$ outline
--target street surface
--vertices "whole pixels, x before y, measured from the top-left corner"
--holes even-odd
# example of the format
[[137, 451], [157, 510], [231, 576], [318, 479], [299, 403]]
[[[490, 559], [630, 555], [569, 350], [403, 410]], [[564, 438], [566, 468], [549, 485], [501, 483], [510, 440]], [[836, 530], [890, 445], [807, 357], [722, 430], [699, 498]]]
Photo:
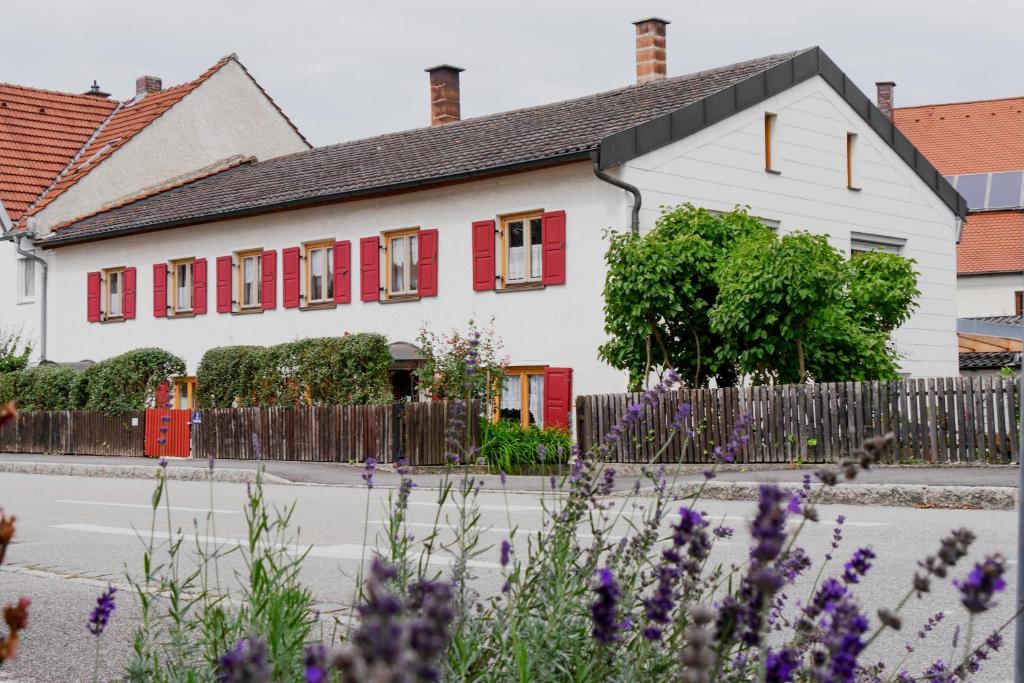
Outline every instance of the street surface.
[[[0, 680], [71, 682], [92, 680], [97, 643], [84, 627], [97, 596], [108, 581], [125, 585], [124, 571], [140, 575], [143, 545], [135, 532], [149, 535], [153, 482], [142, 480], [0, 473], [0, 505], [17, 519], [16, 542], [8, 549], [8, 562], [0, 571], [0, 599], [4, 604], [24, 595], [32, 599], [31, 617], [18, 658], [3, 667]], [[816, 564], [790, 595], [804, 600], [819, 563], [831, 542], [836, 515], [845, 515], [844, 540], [827, 574], [842, 572], [842, 564], [857, 547], [872, 546], [878, 557], [858, 593], [873, 625], [877, 606], [893, 606], [907, 590], [916, 562], [937, 550], [939, 537], [955, 527], [968, 526], [978, 535], [969, 561], [1000, 550], [1011, 562], [1008, 586], [1015, 586], [1015, 512], [838, 506], [820, 506], [821, 523], [806, 525], [800, 540]], [[350, 603], [359, 559], [372, 551], [374, 534], [380, 533], [389, 489], [379, 486], [370, 492], [368, 549], [363, 547], [367, 490], [349, 487], [267, 485], [267, 500], [281, 507], [297, 500], [294, 522], [299, 544], [313, 547], [303, 567], [303, 579], [314, 591], [326, 619]], [[475, 587], [486, 596], [498, 590], [502, 582], [497, 547], [511, 526], [519, 526], [518, 546], [524, 556], [527, 532], [539, 530], [543, 525], [542, 495], [551, 503], [551, 492], [503, 493], [497, 477], [484, 477], [487, 483], [479, 497], [485, 542], [494, 546], [475, 563]], [[944, 609], [948, 618], [910, 656], [911, 672], [918, 673], [932, 659], [956, 660], [951, 648], [952, 631], [964, 614], [949, 582], [935, 582], [931, 596], [907, 603], [902, 633], [881, 638], [860, 659], [865, 663], [881, 659], [894, 666], [906, 655], [905, 645], [931, 614]], [[138, 615], [134, 597], [124, 590], [117, 594], [117, 610], [101, 643], [101, 680], [116, 679], [129, 654], [131, 633]], [[748, 535], [744, 523], [756, 506], [748, 502], [702, 501], [697, 508], [737, 529], [733, 540], [717, 543], [711, 562], [740, 562], [746, 557]], [[172, 528], [191, 533], [196, 519], [200, 535], [206, 535], [205, 519], [212, 493], [206, 482], [171, 481]], [[231, 543], [246, 536], [243, 508], [245, 484], [215, 483], [213, 489], [217, 541]], [[437, 515], [436, 492], [428, 488], [438, 477], [424, 474], [410, 501], [409, 532], [422, 539]], [[1012, 614], [1013, 591], [1003, 594], [996, 609], [977, 620], [973, 632], [980, 638]], [[1008, 649], [987, 664], [980, 681], [1011, 680], [1012, 650]], [[222, 564], [221, 576], [231, 576], [239, 557]], [[615, 499], [629, 511], [646, 500]], [[953, 578], [965, 575], [969, 566], [965, 561], [953, 571]], [[1009, 649], [1013, 641], [1012, 629], [1004, 633]], [[166, 519], [156, 525], [166, 538]]]

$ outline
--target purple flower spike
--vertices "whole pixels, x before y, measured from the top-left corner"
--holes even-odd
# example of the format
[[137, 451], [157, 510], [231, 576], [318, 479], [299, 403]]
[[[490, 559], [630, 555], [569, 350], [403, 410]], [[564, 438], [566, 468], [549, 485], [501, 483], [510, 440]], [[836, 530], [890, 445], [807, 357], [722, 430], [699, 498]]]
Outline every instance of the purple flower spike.
[[108, 623], [110, 618], [116, 607], [114, 597], [117, 590], [114, 586], [108, 584], [108, 588], [97, 598], [97, 605], [92, 611], [87, 626], [88, 630], [95, 636], [100, 636], [104, 631]]
[[502, 542], [500, 552], [500, 563], [502, 567], [506, 567], [509, 563], [510, 559], [511, 546], [510, 542], [506, 538]]
[[365, 471], [361, 476], [368, 489], [372, 489], [374, 485], [373, 478], [377, 463], [376, 459], [369, 455], [365, 460]]
[[993, 598], [995, 594], [1005, 589], [1006, 583], [1003, 577], [1005, 570], [1005, 559], [1001, 554], [997, 553], [987, 557], [983, 563], [977, 563], [964, 581], [954, 580], [954, 585], [961, 591], [961, 600], [966, 609], [973, 614], [984, 612], [994, 606]]
[[759, 502], [757, 514], [751, 524], [751, 534], [757, 543], [750, 551], [751, 558], [762, 563], [768, 563], [775, 559], [781, 551], [786, 538], [785, 526], [788, 514], [782, 503], [788, 502], [788, 498], [784, 491], [775, 485], [761, 484], [759, 491]]
[[328, 651], [325, 645], [318, 643], [306, 647], [304, 653], [304, 679], [305, 683], [324, 683], [328, 681], [329, 671]]
[[620, 638], [619, 634], [620, 624], [618, 617], [618, 606], [621, 595], [621, 590], [610, 568], [604, 567], [597, 571], [597, 580], [591, 590], [596, 594], [596, 598], [591, 605], [592, 635], [599, 643], [610, 644], [617, 642]]
[[787, 683], [792, 680], [800, 662], [798, 652], [791, 648], [786, 648], [776, 651], [769, 650], [765, 663], [766, 675], [766, 683]]
[[250, 637], [239, 641], [232, 649], [218, 659], [218, 683], [269, 683], [271, 679], [271, 673], [267, 661], [267, 647], [265, 642], [255, 637]]

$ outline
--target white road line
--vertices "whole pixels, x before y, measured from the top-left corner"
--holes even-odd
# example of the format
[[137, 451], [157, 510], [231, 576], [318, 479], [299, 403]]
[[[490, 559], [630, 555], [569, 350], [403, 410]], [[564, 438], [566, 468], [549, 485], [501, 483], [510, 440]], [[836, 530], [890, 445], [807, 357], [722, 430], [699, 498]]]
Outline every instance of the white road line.
[[[845, 521], [842, 525], [838, 525], [834, 520], [829, 520], [823, 519], [816, 522], [808, 522], [808, 526], [818, 525], [827, 526], [858, 527], [882, 527], [891, 525], [891, 523], [885, 522], [867, 522]], [[724, 520], [748, 522], [752, 520], [752, 517], [725, 515]], [[795, 516], [790, 519], [789, 524], [799, 524], [801, 520], [800, 516]], [[724, 516], [710, 516], [715, 520], [721, 520]], [[679, 515], [672, 515], [677, 517]]]
[[[313, 557], [333, 559], [360, 560], [372, 557], [375, 548], [358, 544], [341, 544], [324, 546], [292, 544], [284, 547], [296, 555], [308, 551], [308, 556]], [[50, 527], [80, 532], [148, 538], [149, 531], [141, 532], [131, 528], [77, 523], [53, 525]], [[249, 541], [241, 539], [191, 534], [180, 534], [185, 540], [202, 544], [206, 543], [236, 547], [247, 546]], [[477, 560], [468, 560], [467, 565], [482, 568], [500, 568], [501, 564]], [[451, 558], [435, 554], [431, 559], [431, 564], [451, 565]], [[153, 538], [160, 539], [178, 538], [177, 534], [172, 535], [167, 532], [154, 531]]]
[[[116, 507], [148, 509], [152, 509], [152, 505], [120, 503], [101, 501], [73, 500], [74, 499], [59, 499], [55, 502], [61, 503], [85, 505]], [[209, 508], [198, 508], [190, 507], [170, 506], [170, 510], [174, 511], [197, 512], [208, 512]], [[241, 514], [240, 510], [230, 510], [214, 509], [213, 512], [217, 514]], [[160, 510], [166, 510], [167, 506], [160, 505]]]

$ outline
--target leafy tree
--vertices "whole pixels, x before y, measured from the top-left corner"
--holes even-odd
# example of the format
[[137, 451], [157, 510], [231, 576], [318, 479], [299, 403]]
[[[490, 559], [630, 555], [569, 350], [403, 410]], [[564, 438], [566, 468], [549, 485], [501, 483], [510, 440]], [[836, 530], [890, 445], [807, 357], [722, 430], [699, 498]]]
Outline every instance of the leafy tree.
[[736, 374], [732, 360], [720, 352], [724, 340], [711, 328], [708, 315], [718, 296], [718, 284], [714, 277], [717, 264], [737, 242], [751, 236], [770, 236], [772, 231], [742, 209], [718, 215], [687, 204], [664, 211], [652, 231], [644, 235], [609, 232], [610, 244], [606, 254], [607, 272], [604, 290], [605, 331], [611, 339], [599, 348], [599, 355], [612, 366], [629, 372], [631, 390], [637, 390], [652, 371], [662, 372], [670, 368], [679, 370], [685, 379], [696, 385], [704, 385], [713, 376], [721, 387], [735, 384]]
[[21, 333], [4, 327], [0, 327], [0, 374], [24, 369], [28, 364], [32, 348], [30, 344], [22, 340]]

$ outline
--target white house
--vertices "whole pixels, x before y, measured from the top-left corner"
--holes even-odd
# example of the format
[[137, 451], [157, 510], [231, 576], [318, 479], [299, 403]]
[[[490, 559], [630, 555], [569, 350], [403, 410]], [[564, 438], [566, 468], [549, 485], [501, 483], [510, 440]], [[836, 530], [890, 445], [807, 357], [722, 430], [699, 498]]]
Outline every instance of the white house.
[[54, 260], [53, 355], [62, 359], [101, 358], [130, 348], [156, 344], [184, 357], [192, 372], [206, 349], [227, 344], [271, 344], [303, 337], [362, 331], [382, 332], [392, 341], [413, 341], [424, 322], [436, 330], [462, 329], [468, 319], [493, 320], [512, 364], [504, 404], [547, 424], [566, 424], [574, 394], [624, 391], [627, 377], [599, 360], [596, 349], [604, 338], [602, 306], [604, 228], [650, 230], [662, 205], [689, 202], [718, 211], [743, 205], [782, 231], [803, 230], [826, 234], [841, 251], [886, 248], [916, 259], [922, 293], [919, 310], [895, 335], [907, 374], [941, 376], [956, 374], [955, 223], [965, 208], [959, 195], [818, 47], [774, 55], [672, 79], [665, 76], [664, 41], [667, 21], [637, 21], [637, 84], [587, 97], [459, 121], [458, 69], [445, 65], [430, 70], [433, 126], [248, 162], [63, 223], [35, 243]]
[[[54, 252], [43, 252], [37, 246], [55, 224], [101, 209], [125, 203], [132, 197], [229, 167], [246, 158], [266, 159], [310, 148], [308, 143], [233, 55], [228, 55], [192, 82], [164, 89], [160, 78], [145, 75], [137, 79], [135, 97], [126, 101], [113, 100], [95, 84], [84, 94], [76, 95], [0, 83], [0, 215], [5, 243], [0, 242], [0, 271], [4, 277], [0, 291], [0, 325], [19, 329], [36, 344], [36, 357], [66, 360], [78, 355], [47, 336], [42, 310], [48, 275], [52, 279], [56, 268]], [[64, 313], [58, 299], [45, 308], [49, 320]], [[49, 291], [60, 295], [50, 282]]]

